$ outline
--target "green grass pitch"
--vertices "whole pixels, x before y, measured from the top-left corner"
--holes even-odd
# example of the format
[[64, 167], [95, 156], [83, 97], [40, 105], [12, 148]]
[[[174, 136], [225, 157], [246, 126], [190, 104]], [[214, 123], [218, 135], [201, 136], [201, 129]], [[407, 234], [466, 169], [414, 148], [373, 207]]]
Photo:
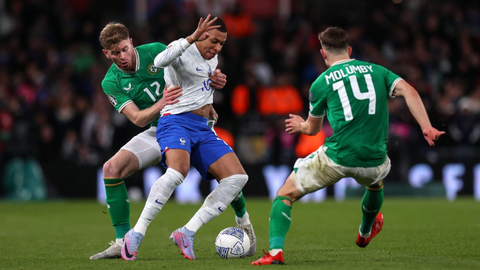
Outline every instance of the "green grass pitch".
[[[215, 254], [214, 240], [218, 232], [225, 227], [234, 226], [234, 212], [230, 209], [214, 220], [200, 229], [196, 236], [195, 245], [197, 261], [186, 260], [168, 238], [172, 231], [185, 224], [200, 205], [180, 205], [172, 201], [166, 204], [162, 211], [152, 223], [140, 248], [136, 261], [111, 260], [91, 261], [90, 256], [108, 247], [108, 243], [115, 237], [106, 208], [95, 201], [51, 201], [39, 203], [22, 203], [0, 202], [0, 240], [1, 246], [0, 269], [253, 269], [257, 268], [310, 269], [480, 269], [480, 203], [468, 198], [460, 198], [453, 202], [440, 199], [390, 198], [386, 196], [382, 210], [384, 217], [384, 229], [364, 250], [354, 245], [361, 217], [360, 198], [353, 198], [339, 204], [331, 199], [321, 203], [295, 203], [292, 213], [292, 225], [286, 240], [284, 266], [252, 266], [248, 264], [262, 255], [262, 249], [268, 249], [268, 222], [271, 203], [266, 199], [247, 198], [247, 207], [258, 238], [257, 252], [253, 258], [223, 260]], [[143, 209], [143, 202], [132, 203], [132, 227]]]

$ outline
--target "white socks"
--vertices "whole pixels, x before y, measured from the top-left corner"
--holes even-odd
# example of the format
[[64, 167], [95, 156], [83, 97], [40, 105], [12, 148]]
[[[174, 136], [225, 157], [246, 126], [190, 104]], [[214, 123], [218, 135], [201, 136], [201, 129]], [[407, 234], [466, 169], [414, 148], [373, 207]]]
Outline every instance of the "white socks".
[[244, 216], [240, 218], [236, 216], [235, 217], [235, 221], [238, 227], [239, 226], [243, 226], [251, 224], [250, 219], [249, 221], [249, 216], [248, 212], [245, 212]]
[[370, 238], [371, 233], [371, 229], [370, 232], [366, 233], [367, 234], [362, 234], [361, 228], [361, 224], [359, 228], [359, 233], [361, 237], [367, 239], [369, 236]]
[[195, 232], [202, 226], [213, 219], [218, 216], [227, 209], [227, 205], [229, 205], [242, 189], [248, 180], [248, 175], [242, 174], [237, 174], [225, 178], [220, 181], [218, 186], [208, 195], [204, 202], [202, 206], [195, 214], [192, 218], [185, 226], [188, 230]]
[[152, 187], [148, 196], [146, 204], [141, 214], [141, 215], [134, 228], [134, 231], [145, 235], [147, 228], [151, 222], [161, 210], [163, 206], [168, 200], [177, 186], [181, 184], [184, 180], [183, 175], [174, 169], [168, 168], [165, 174], [155, 181]]
[[284, 251], [281, 249], [273, 249], [269, 251], [270, 255], [273, 256], [277, 255], [279, 252]]

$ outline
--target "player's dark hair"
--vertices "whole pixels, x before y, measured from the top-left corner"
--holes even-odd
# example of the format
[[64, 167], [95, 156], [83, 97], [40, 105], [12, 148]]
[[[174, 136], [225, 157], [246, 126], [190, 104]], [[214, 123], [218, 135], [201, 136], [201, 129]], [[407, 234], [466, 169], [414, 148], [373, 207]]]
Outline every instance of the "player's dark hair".
[[319, 34], [318, 37], [321, 43], [323, 49], [329, 51], [336, 53], [344, 52], [348, 47], [348, 40], [349, 36], [347, 32], [343, 29], [339, 27], [328, 27], [327, 29]]
[[224, 22], [221, 18], [217, 17], [217, 20], [211, 25], [218, 25], [221, 27], [217, 28], [215, 29], [221, 32], [226, 33], [227, 33], [227, 28], [225, 23]]
[[128, 28], [124, 25], [120, 23], [116, 22], [109, 22], [104, 28], [101, 32], [99, 38], [100, 43], [103, 47], [105, 49], [110, 49], [116, 44], [122, 41], [123, 40], [129, 39], [129, 32]]

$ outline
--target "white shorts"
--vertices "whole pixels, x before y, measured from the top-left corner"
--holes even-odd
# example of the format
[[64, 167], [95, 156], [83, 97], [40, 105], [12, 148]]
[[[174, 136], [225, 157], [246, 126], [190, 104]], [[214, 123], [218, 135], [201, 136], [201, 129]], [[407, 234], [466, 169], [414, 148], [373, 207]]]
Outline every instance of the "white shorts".
[[360, 185], [367, 186], [372, 185], [384, 179], [389, 173], [391, 166], [390, 160], [387, 155], [385, 162], [379, 166], [375, 167], [345, 167], [336, 163], [325, 154], [327, 147], [321, 146], [318, 150], [312, 153], [308, 156], [297, 160], [294, 166], [294, 172], [292, 172], [291, 176], [297, 188], [304, 194], [308, 194], [333, 184], [346, 177], [353, 177]]
[[162, 156], [159, 144], [157, 143], [156, 136], [156, 126], [153, 126], [148, 129], [142, 132], [135, 136], [126, 144], [120, 149], [123, 149], [132, 152], [137, 158], [139, 162], [139, 169], [141, 169], [157, 164], [161, 161]]

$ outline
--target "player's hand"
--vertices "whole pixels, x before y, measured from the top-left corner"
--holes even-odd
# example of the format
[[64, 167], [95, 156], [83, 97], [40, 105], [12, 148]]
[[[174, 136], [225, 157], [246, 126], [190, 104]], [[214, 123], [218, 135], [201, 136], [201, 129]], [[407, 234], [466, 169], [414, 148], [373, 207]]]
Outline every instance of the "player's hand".
[[293, 114], [289, 114], [289, 116], [290, 118], [285, 120], [286, 126], [286, 132], [290, 134], [294, 134], [302, 132], [301, 131], [301, 124], [305, 122], [305, 120], [301, 117], [298, 115]]
[[167, 105], [169, 105], [177, 103], [179, 101], [178, 98], [179, 97], [182, 95], [182, 89], [178, 86], [169, 87], [167, 90], [167, 86], [166, 84], [163, 92], [163, 96], [161, 100], [164, 106]]
[[435, 144], [434, 142], [438, 140], [439, 139], [441, 135], [445, 134], [445, 132], [443, 131], [439, 131], [436, 129], [432, 127], [428, 127], [424, 129], [423, 128], [422, 132], [425, 139], [426, 139], [430, 146], [434, 146]]
[[210, 82], [210, 86], [214, 87], [216, 89], [221, 89], [225, 86], [227, 81], [226, 78], [227, 76], [220, 71], [220, 69], [216, 69], [213, 74], [209, 76]]
[[210, 20], [211, 16], [210, 13], [206, 18], [204, 21], [203, 18], [200, 18], [197, 28], [193, 34], [187, 37], [187, 41], [191, 44], [193, 44], [193, 42], [202, 41], [208, 38], [209, 36], [208, 30], [209, 31], [220, 27], [220, 25], [216, 25], [212, 26], [212, 25], [217, 19], [217, 17], [213, 18], [215, 19]]

